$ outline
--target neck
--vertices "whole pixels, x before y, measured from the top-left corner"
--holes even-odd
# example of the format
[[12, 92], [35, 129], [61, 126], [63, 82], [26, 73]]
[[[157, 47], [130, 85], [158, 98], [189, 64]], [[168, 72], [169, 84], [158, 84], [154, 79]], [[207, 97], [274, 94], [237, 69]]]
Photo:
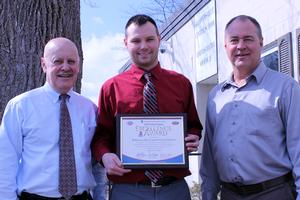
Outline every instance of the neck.
[[150, 71], [158, 65], [158, 62], [155, 63], [155, 64], [144, 66], [138, 65], [134, 63], [136, 66], [144, 70], [145, 71]]
[[246, 79], [251, 75], [253, 71], [247, 71], [239, 70], [235, 68], [233, 72], [233, 79], [236, 84], [240, 87], [245, 85], [246, 83]]
[[241, 87], [245, 85], [246, 83], [246, 78], [242, 79], [236, 79], [234, 76], [234, 81], [238, 87]]

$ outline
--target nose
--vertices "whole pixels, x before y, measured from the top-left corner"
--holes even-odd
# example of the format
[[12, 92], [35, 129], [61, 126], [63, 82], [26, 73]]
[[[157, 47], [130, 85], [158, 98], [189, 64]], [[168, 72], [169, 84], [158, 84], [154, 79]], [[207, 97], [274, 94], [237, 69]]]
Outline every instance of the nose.
[[146, 49], [148, 46], [146, 41], [142, 41], [140, 44], [140, 48], [142, 49]]
[[61, 66], [62, 69], [64, 70], [68, 70], [70, 68], [70, 64], [69, 66], [68, 62], [63, 62]]
[[240, 39], [237, 45], [237, 49], [245, 49], [246, 47], [245, 42], [241, 39]]

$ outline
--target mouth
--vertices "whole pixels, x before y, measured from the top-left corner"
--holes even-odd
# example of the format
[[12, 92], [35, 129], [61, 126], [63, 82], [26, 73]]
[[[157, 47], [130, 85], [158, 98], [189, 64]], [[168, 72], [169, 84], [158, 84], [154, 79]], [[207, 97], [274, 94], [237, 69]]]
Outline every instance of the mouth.
[[250, 55], [248, 54], [236, 54], [235, 57], [238, 58], [244, 58]]
[[145, 57], [149, 55], [149, 53], [139, 53], [138, 55], [142, 57]]
[[73, 74], [71, 73], [66, 73], [62, 74], [58, 74], [57, 76], [60, 78], [68, 78], [73, 77]]
[[151, 54], [151, 51], [147, 51], [149, 50], [145, 51], [140, 51], [139, 50], [138, 55], [143, 56], [147, 56]]

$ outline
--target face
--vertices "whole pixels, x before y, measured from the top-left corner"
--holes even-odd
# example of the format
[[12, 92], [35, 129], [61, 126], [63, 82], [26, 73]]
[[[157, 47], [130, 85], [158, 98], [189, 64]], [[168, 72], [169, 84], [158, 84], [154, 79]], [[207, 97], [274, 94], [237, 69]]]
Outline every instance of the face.
[[75, 45], [71, 41], [64, 38], [58, 38], [50, 41], [46, 46], [44, 52], [44, 56], [41, 60], [41, 63], [44, 73], [46, 73], [46, 79], [49, 84], [54, 89], [59, 93], [64, 94], [68, 92], [74, 85], [76, 81], [79, 70], [79, 58], [77, 49]]
[[241, 69], [251, 72], [256, 68], [260, 61], [261, 49], [263, 45], [263, 39], [258, 36], [257, 27], [248, 19], [243, 21], [239, 20], [236, 20], [231, 23], [225, 33], [225, 47], [228, 57], [232, 64], [234, 68]]
[[157, 34], [155, 26], [149, 22], [147, 22], [147, 23], [140, 26], [137, 25], [133, 23], [129, 26], [128, 27], [126, 31], [126, 36], [124, 40], [125, 46], [126, 46], [131, 57], [133, 63], [139, 67], [145, 69], [145, 70], [149, 70], [156, 66], [158, 63], [158, 54], [160, 39], [159, 35]]

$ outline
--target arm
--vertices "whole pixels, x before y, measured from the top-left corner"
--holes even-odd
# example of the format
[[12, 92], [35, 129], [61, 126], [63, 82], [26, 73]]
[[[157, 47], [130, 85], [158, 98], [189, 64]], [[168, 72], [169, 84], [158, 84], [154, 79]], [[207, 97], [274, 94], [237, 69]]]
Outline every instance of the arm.
[[185, 139], [187, 150], [189, 152], [196, 151], [198, 150], [199, 142], [200, 138], [201, 140], [201, 132], [203, 128], [198, 116], [198, 114], [195, 105], [193, 91], [191, 83], [188, 80], [188, 84], [187, 107], [186, 109], [187, 117], [188, 133]]
[[218, 172], [216, 166], [216, 164], [213, 157], [213, 151], [212, 147], [213, 143], [214, 126], [213, 121], [210, 114], [213, 111], [210, 111], [209, 107], [210, 100], [208, 100], [208, 104], [206, 114], [205, 134], [202, 154], [202, 158], [201, 162], [200, 173], [202, 180], [201, 189], [202, 195], [202, 199], [205, 200], [217, 200], [217, 195], [220, 189], [220, 182]]
[[110, 100], [107, 96], [105, 91], [103, 86], [100, 92], [100, 94], [98, 104], [98, 115], [96, 131], [95, 132], [92, 143], [92, 149], [93, 157], [94, 157], [96, 161], [101, 162], [102, 158], [105, 153], [109, 153], [114, 151], [115, 145], [115, 126], [114, 128], [115, 120], [114, 115], [112, 112], [112, 108], [110, 104]]
[[[286, 132], [286, 143], [288, 152], [293, 168], [293, 172], [297, 193], [300, 194], [300, 144], [299, 140], [300, 122], [299, 123], [300, 115], [300, 103], [299, 105], [300, 97], [300, 88], [298, 83], [294, 82], [291, 84], [284, 90], [282, 98], [282, 102], [280, 102], [282, 106], [281, 114], [282, 120], [284, 124]], [[300, 195], [298, 195], [296, 200], [300, 200]]]
[[17, 172], [21, 155], [22, 147], [22, 135], [19, 118], [21, 113], [17, 113], [17, 108], [12, 103], [8, 103], [8, 104], [5, 110], [0, 128], [0, 178], [0, 193], [1, 199], [12, 200], [17, 200]]
[[116, 144], [115, 143], [116, 138], [115, 121], [115, 104], [113, 92], [113, 89], [105, 86], [104, 84], [100, 93], [99, 102], [98, 113], [97, 126], [95, 134], [93, 139], [92, 146], [94, 158], [99, 162], [103, 164], [108, 175], [117, 175], [121, 176], [125, 173], [130, 172], [132, 170], [124, 169], [121, 162], [118, 157], [115, 153]]

